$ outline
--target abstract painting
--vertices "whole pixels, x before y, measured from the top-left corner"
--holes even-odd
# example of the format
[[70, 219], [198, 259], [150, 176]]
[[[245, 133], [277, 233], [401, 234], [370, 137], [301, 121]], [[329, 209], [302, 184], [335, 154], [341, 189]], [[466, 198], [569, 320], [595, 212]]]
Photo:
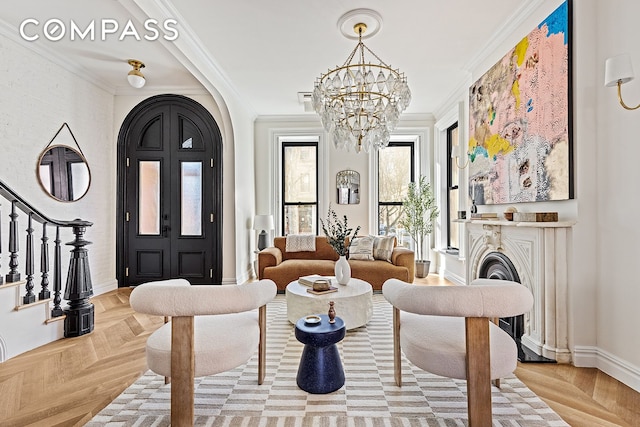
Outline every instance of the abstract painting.
[[567, 0], [526, 36], [496, 64], [471, 86], [469, 96], [469, 192], [476, 204], [499, 204], [573, 199], [571, 126], [570, 5]]

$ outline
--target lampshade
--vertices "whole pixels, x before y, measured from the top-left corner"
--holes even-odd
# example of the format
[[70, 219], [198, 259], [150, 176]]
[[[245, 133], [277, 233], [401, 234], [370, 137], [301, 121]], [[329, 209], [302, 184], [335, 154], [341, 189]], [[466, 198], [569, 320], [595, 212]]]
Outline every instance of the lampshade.
[[609, 87], [614, 86], [620, 81], [622, 83], [626, 83], [634, 79], [634, 74], [630, 56], [626, 53], [621, 55], [615, 56], [607, 59], [605, 63], [605, 86]]
[[140, 68], [144, 68], [146, 66], [140, 61], [131, 59], [127, 62], [134, 68], [128, 74], [127, 79], [130, 85], [135, 88], [141, 88], [145, 85], [146, 81], [144, 75], [140, 72]]
[[459, 145], [453, 145], [451, 151], [451, 158], [459, 158], [461, 154], [461, 150]]
[[274, 220], [272, 215], [256, 215], [254, 218], [253, 230], [270, 230], [274, 229]]

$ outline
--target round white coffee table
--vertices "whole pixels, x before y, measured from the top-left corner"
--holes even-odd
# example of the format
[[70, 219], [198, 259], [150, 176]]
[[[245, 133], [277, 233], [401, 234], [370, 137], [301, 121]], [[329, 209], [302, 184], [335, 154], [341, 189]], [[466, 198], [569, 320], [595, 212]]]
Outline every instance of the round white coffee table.
[[297, 280], [288, 284], [286, 288], [287, 316], [289, 321], [294, 324], [301, 318], [313, 314], [327, 314], [329, 307], [329, 301], [334, 301], [334, 308], [338, 317], [342, 318], [345, 323], [346, 329], [353, 329], [364, 325], [371, 319], [373, 312], [372, 296], [373, 292], [370, 283], [352, 277], [346, 285], [340, 285], [333, 281], [332, 286], [337, 287], [339, 291], [318, 295], [307, 292], [310, 287], [299, 284]]

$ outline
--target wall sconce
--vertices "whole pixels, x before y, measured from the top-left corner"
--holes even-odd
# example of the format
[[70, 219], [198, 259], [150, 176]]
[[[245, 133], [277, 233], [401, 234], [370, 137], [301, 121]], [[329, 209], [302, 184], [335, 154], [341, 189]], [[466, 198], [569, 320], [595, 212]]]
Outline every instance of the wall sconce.
[[467, 158], [463, 166], [460, 166], [459, 161], [460, 156], [461, 157], [462, 153], [461, 146], [459, 145], [452, 145], [451, 150], [451, 159], [455, 159], [455, 163], [456, 165], [459, 169], [463, 169], [467, 167], [469, 162], [469, 159]]
[[256, 230], [261, 230], [258, 237], [258, 249], [261, 250], [265, 249], [267, 246], [267, 231], [265, 230], [270, 230], [274, 229], [274, 220], [272, 215], [255, 215], [253, 229]]
[[128, 64], [134, 68], [128, 74], [127, 78], [130, 85], [135, 88], [141, 88], [145, 85], [146, 81], [144, 75], [140, 71], [140, 69], [145, 67], [144, 63], [140, 61], [132, 59], [128, 59]]
[[628, 54], [624, 54], [613, 57], [607, 59], [605, 63], [605, 87], [611, 87], [617, 85], [618, 91], [618, 99], [623, 108], [630, 110], [634, 110], [640, 108], [640, 104], [634, 107], [627, 106], [622, 99], [621, 92], [621, 85], [635, 79], [630, 56]]

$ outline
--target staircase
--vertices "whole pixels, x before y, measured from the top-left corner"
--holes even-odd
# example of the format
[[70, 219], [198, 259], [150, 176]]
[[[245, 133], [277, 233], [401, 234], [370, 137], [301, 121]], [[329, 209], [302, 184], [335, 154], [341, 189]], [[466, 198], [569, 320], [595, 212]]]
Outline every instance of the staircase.
[[[79, 219], [64, 221], [49, 218], [30, 204], [0, 180], [0, 362], [37, 347], [64, 337], [80, 336], [92, 332], [94, 324], [94, 308], [88, 299], [93, 293], [86, 246], [91, 243], [84, 240], [84, 233], [93, 223]], [[65, 244], [73, 247], [66, 276], [63, 276], [62, 241], [61, 237], [72, 233], [73, 241]], [[64, 308], [61, 304], [63, 298], [69, 302]], [[35, 259], [40, 261], [36, 271]], [[62, 287], [63, 277], [65, 281], [64, 291]], [[55, 237], [51, 243], [49, 235]]]

